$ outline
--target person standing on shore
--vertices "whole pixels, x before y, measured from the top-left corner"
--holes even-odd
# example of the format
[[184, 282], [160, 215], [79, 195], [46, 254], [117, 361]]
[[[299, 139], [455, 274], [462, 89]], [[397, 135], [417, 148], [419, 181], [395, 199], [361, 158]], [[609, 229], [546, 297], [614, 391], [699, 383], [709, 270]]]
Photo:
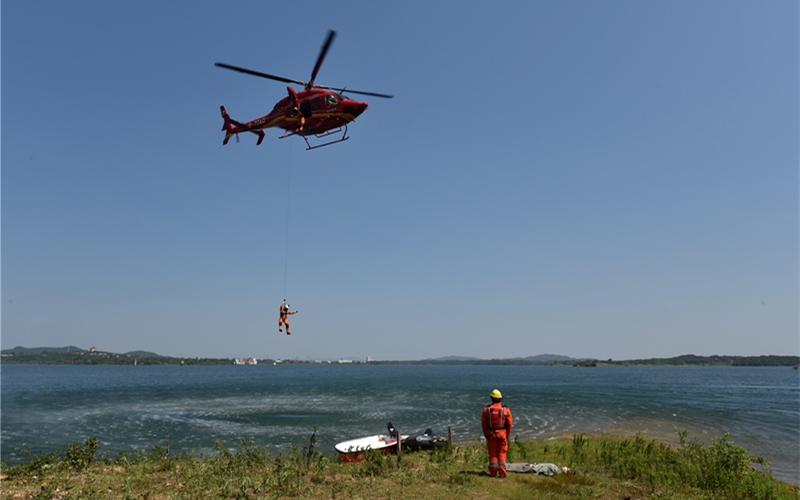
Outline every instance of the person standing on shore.
[[510, 437], [513, 424], [513, 418], [510, 409], [501, 403], [502, 393], [495, 388], [490, 395], [492, 403], [486, 406], [483, 410], [481, 421], [484, 435], [486, 439], [489, 457], [489, 472], [492, 477], [506, 478], [506, 458], [508, 450], [508, 441]]
[[280, 307], [279, 332], [282, 332], [282, 326], [285, 325], [286, 327], [286, 331], [287, 335], [290, 335], [288, 315], [292, 315], [297, 313], [299, 311], [290, 311], [288, 305], [284, 300]]

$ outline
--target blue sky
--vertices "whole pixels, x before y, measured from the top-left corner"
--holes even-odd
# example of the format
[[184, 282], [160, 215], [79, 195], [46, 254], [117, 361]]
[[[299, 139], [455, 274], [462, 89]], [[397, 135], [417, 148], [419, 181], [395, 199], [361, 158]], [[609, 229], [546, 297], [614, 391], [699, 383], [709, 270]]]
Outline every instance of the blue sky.
[[[798, 7], [796, 1], [560, 2], [238, 2], [5, 1], [2, 10], [2, 348], [74, 345], [118, 352], [142, 349], [173, 356], [415, 359], [453, 355], [493, 358], [555, 353], [569, 356], [623, 359], [698, 354], [798, 354]], [[370, 108], [349, 128], [350, 141], [310, 152], [299, 138], [278, 140], [281, 130], [269, 130], [261, 147], [251, 135], [222, 148], [220, 104], [242, 122], [266, 114], [286, 92], [285, 85], [213, 67], [219, 61], [302, 80], [308, 78], [328, 28], [339, 33], [316, 79], [319, 84], [394, 94], [394, 100], [367, 98]], [[300, 313], [292, 317], [292, 336], [277, 333], [277, 309], [284, 295]]]

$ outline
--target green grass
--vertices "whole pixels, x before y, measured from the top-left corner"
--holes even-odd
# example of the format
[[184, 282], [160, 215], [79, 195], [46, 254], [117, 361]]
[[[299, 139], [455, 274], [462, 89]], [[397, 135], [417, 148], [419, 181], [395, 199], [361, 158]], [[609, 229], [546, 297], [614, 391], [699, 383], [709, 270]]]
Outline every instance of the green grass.
[[[550, 477], [510, 473], [507, 479], [492, 479], [487, 472], [488, 456], [484, 445], [477, 443], [428, 452], [401, 453], [393, 455], [369, 454], [363, 463], [340, 463], [337, 456], [328, 456], [316, 450], [316, 429], [302, 443], [275, 455], [268, 448], [243, 440], [235, 451], [216, 443], [216, 452], [208, 456], [171, 455], [168, 447], [153, 447], [150, 451], [121, 454], [115, 459], [100, 453], [94, 437], [13, 467], [2, 466], [1, 499], [111, 499], [288, 498], [461, 498], [622, 499], [627, 494], [633, 498], [678, 499], [799, 499], [798, 487], [772, 479], [764, 460], [748, 455], [745, 449], [732, 443], [726, 434], [706, 446], [680, 435], [680, 447], [640, 438], [589, 438], [581, 433], [571, 440], [512, 442], [509, 446], [508, 462], [550, 462], [570, 467], [575, 474]], [[750, 466], [753, 462], [760, 464], [763, 472]]]

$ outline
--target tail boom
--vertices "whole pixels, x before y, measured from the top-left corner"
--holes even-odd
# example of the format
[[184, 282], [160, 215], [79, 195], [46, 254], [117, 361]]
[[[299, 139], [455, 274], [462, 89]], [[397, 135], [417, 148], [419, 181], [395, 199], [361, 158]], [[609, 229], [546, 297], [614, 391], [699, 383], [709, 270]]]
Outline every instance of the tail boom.
[[227, 145], [229, 140], [232, 135], [237, 135], [241, 132], [250, 132], [258, 135], [257, 145], [261, 144], [265, 136], [264, 130], [251, 128], [246, 125], [234, 120], [230, 118], [224, 106], [220, 106], [220, 109], [223, 121], [222, 131], [226, 132], [223, 142], [223, 145]]

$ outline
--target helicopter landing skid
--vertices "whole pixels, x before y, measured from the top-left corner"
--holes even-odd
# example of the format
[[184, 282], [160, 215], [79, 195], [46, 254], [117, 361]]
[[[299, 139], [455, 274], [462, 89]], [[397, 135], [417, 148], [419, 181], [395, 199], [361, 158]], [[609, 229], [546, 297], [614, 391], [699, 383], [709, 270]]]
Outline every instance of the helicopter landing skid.
[[[311, 150], [320, 148], [329, 145], [345, 141], [349, 139], [347, 135], [347, 125], [344, 125], [344, 130], [342, 134], [341, 138], [324, 143], [312, 146], [309, 142], [307, 136], [304, 135], [302, 136], [305, 141], [307, 145], [307, 150]], [[315, 138], [323, 138], [332, 135], [337, 134], [342, 131], [342, 127], [333, 130], [330, 130], [321, 134], [315, 134]], [[278, 139], [281, 139], [294, 135], [301, 135], [296, 132], [290, 132], [289, 135], [285, 134]]]

